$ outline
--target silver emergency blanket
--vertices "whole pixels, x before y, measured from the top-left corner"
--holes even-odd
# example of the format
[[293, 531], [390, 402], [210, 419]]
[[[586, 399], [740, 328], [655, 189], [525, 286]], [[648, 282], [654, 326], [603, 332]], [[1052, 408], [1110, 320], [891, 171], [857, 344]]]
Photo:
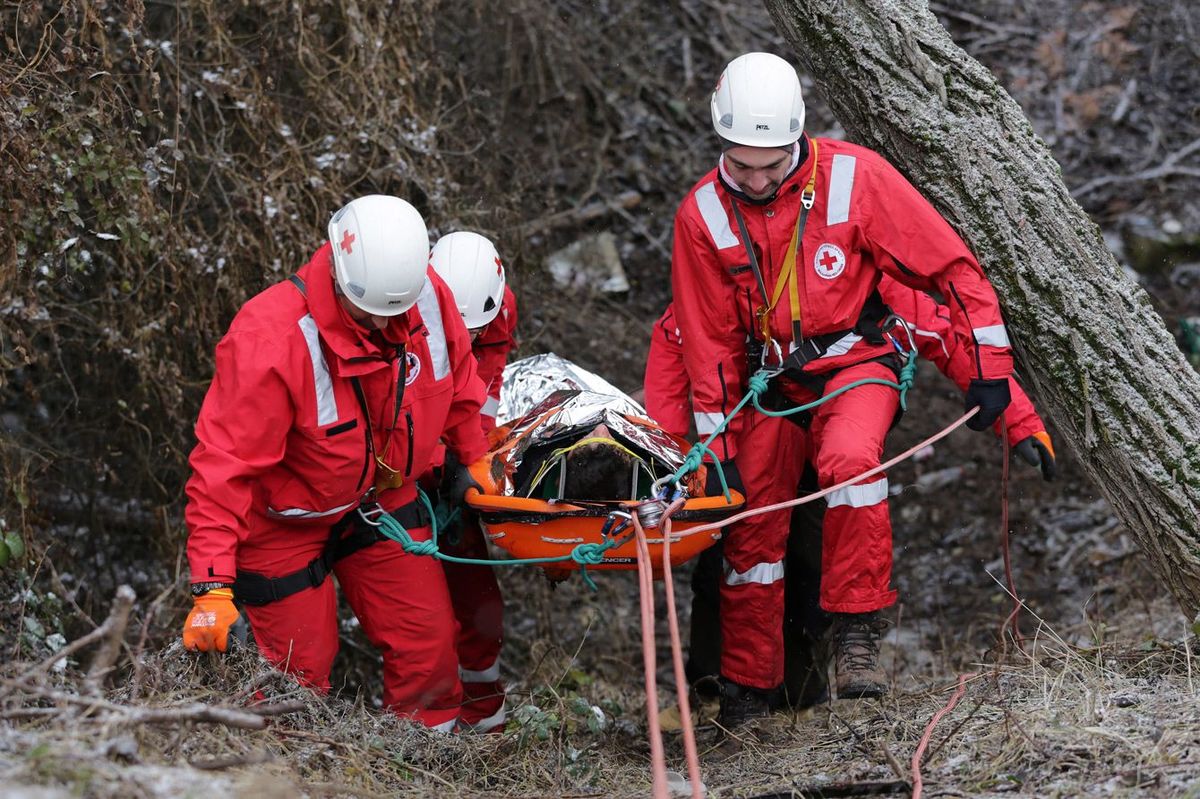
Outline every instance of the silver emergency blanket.
[[552, 393], [561, 389], [589, 390], [597, 393], [620, 398], [637, 409], [634, 414], [645, 417], [645, 411], [623, 392], [602, 378], [553, 353], [547, 353], [527, 357], [507, 364], [504, 370], [500, 402], [496, 417], [498, 424], [506, 424], [522, 416]]
[[550, 440], [576, 440], [590, 435], [595, 427], [603, 423], [614, 437], [640, 454], [660, 477], [682, 466], [685, 453], [671, 436], [660, 429], [631, 421], [627, 416], [648, 419], [646, 411], [628, 396], [603, 379], [550, 352], [525, 358], [510, 364], [505, 368], [498, 419], [509, 420], [519, 413], [519, 418], [501, 423], [512, 425], [505, 442], [519, 437], [521, 442], [511, 449], [503, 483], [504, 494], [510, 496], [515, 493], [512, 477], [526, 452], [532, 447]]

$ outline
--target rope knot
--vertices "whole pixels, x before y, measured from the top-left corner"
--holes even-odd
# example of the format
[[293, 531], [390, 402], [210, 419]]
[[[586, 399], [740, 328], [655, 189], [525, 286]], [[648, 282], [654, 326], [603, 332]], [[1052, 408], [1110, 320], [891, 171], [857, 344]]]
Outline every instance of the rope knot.
[[683, 464], [677, 474], [682, 476], [697, 470], [701, 464], [707, 448], [697, 442], [689, 451], [685, 457]]
[[608, 547], [601, 544], [588, 543], [578, 545], [572, 550], [571, 555], [572, 560], [584, 566], [590, 565], [594, 566], [602, 563], [604, 559], [604, 554]]
[[758, 397], [768, 390], [769, 384], [769, 378], [761, 372], [757, 372], [749, 377], [748, 384], [749, 391], [756, 397]]
[[428, 556], [432, 556], [438, 552], [438, 546], [432, 541], [426, 541], [418, 542], [410, 539], [409, 541], [402, 543], [402, 547], [405, 552], [409, 554]]

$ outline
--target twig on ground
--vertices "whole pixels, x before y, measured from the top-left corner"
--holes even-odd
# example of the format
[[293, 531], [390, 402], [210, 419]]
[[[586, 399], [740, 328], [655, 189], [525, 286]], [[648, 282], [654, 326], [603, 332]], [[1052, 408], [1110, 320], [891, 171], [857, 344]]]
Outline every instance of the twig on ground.
[[101, 643], [95, 654], [85, 679], [85, 688], [94, 695], [98, 695], [102, 692], [104, 680], [118, 658], [136, 595], [132, 588], [127, 585], [121, 585], [117, 589], [109, 615], [98, 630], [102, 632]]

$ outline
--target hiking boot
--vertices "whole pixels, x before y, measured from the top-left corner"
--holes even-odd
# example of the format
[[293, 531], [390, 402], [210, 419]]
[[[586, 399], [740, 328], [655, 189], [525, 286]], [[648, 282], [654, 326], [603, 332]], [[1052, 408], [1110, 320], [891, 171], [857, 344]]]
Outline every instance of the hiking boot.
[[721, 687], [720, 708], [717, 720], [718, 725], [731, 732], [750, 723], [770, 716], [769, 692], [741, 685], [721, 676], [720, 681]]
[[839, 699], [866, 698], [877, 698], [887, 693], [887, 678], [879, 665], [879, 637], [888, 624], [875, 612], [858, 614], [837, 614], [834, 626], [835, 666], [837, 695]]

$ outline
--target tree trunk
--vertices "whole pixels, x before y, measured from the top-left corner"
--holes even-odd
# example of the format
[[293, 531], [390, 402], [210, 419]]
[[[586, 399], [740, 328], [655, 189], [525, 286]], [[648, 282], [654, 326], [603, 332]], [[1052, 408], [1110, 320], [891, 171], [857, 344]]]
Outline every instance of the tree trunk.
[[1023, 375], [1031, 379], [1037, 396], [1090, 475], [1139, 542], [1151, 564], [1189, 616], [1200, 610], [1200, 378], [1186, 361], [1143, 290], [1127, 278], [1106, 247], [1098, 228], [1068, 194], [1059, 167], [1018, 106], [984, 67], [955, 45], [923, 0], [765, 0], [774, 21], [852, 139], [885, 154], [931, 200], [977, 253], [1001, 300]]

